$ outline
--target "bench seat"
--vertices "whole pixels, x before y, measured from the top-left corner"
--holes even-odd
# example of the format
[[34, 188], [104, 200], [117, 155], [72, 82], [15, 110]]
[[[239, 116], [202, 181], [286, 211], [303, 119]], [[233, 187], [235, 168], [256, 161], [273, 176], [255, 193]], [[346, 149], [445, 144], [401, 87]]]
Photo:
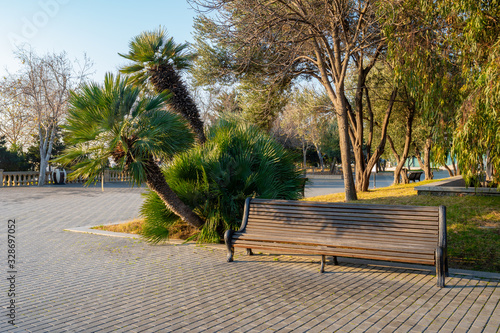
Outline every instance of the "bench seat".
[[322, 256], [322, 272], [324, 268], [324, 256], [338, 256], [431, 265], [435, 265], [438, 273], [438, 284], [444, 286], [444, 276], [446, 272], [446, 250], [445, 207], [398, 206], [332, 203], [254, 199], [247, 199], [241, 229], [237, 231], [228, 230], [224, 236], [228, 250], [228, 261], [233, 261], [233, 248], [246, 248], [251, 255], [252, 249], [302, 254], [316, 254]]

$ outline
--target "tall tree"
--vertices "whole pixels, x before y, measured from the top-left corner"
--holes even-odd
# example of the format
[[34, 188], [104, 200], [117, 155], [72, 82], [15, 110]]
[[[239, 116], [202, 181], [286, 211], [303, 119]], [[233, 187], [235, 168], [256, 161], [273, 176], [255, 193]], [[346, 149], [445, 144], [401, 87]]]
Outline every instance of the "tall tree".
[[[462, 76], [466, 83], [462, 90], [464, 94], [464, 100], [457, 114], [457, 128], [454, 132], [454, 151], [457, 155], [459, 168], [465, 180], [469, 183], [481, 173], [489, 175], [489, 178], [500, 186], [500, 125], [500, 72], [500, 3], [496, 0], [484, 1], [462, 0], [454, 1], [440, 1], [450, 23], [450, 38], [462, 63]], [[487, 160], [486, 167], [484, 163], [485, 156]]]
[[[336, 110], [345, 186], [346, 201], [357, 199], [353, 176], [350, 164], [351, 148], [350, 140], [355, 151], [358, 176], [366, 178], [364, 157], [361, 151], [362, 147], [364, 114], [363, 101], [366, 93], [365, 82], [367, 76], [383, 52], [385, 43], [380, 27], [380, 15], [386, 15], [382, 9], [390, 1], [337, 1], [333, 2], [314, 0], [303, 1], [295, 0], [259, 1], [200, 0], [195, 2], [205, 8], [216, 10], [218, 15], [215, 19], [202, 16], [199, 20], [205, 27], [203, 33], [210, 38], [213, 44], [208, 56], [229, 75], [254, 71], [261, 71], [269, 76], [282, 77], [289, 75], [295, 78], [301, 77], [314, 78], [322, 85]], [[345, 83], [347, 72], [351, 66], [356, 69], [357, 78], [354, 105], [348, 100]]]
[[70, 90], [78, 86], [85, 78], [88, 73], [91, 64], [86, 57], [77, 72], [74, 66], [65, 53], [49, 53], [41, 57], [31, 50], [20, 50], [16, 55], [21, 62], [22, 66], [18, 73], [12, 74], [10, 81], [12, 85], [8, 88], [13, 99], [24, 108], [34, 125], [38, 134], [40, 145], [40, 167], [38, 185], [42, 187], [45, 183], [46, 171], [51, 154], [57, 130], [67, 111], [67, 104]]
[[31, 134], [33, 134], [34, 119], [30, 116], [30, 112], [26, 109], [25, 105], [16, 98], [23, 98], [15, 93], [16, 83], [9, 81], [14, 78], [8, 78], [6, 77], [0, 85], [0, 136], [4, 136], [4, 138], [12, 150], [22, 151], [31, 141]]
[[183, 203], [167, 183], [157, 161], [172, 159], [173, 154], [189, 149], [193, 142], [193, 135], [179, 116], [164, 110], [166, 93], [149, 97], [141, 97], [141, 90], [137, 87], [132, 87], [127, 79], [107, 74], [103, 86], [94, 83], [82, 85], [81, 92], [71, 92], [70, 107], [66, 126], [68, 147], [64, 155], [54, 161], [65, 163], [77, 162], [70, 177], [79, 177], [88, 178], [88, 182], [97, 181], [111, 158], [122, 168], [130, 173], [135, 184], [146, 183], [150, 189], [156, 193], [170, 210], [184, 221], [196, 227], [202, 227], [203, 221], [187, 205]]
[[168, 38], [166, 30], [160, 27], [158, 30], [144, 32], [132, 39], [129, 46], [129, 54], [118, 54], [134, 63], [121, 68], [121, 73], [129, 74], [132, 82], [141, 85], [152, 85], [157, 94], [167, 90], [173, 95], [169, 102], [175, 111], [182, 115], [189, 122], [190, 126], [195, 133], [198, 141], [203, 144], [206, 140], [204, 132], [204, 126], [200, 116], [199, 110], [191, 97], [181, 77], [180, 72], [188, 68], [190, 64], [196, 55], [185, 51], [190, 44], [176, 44], [172, 37]]
[[[459, 88], [461, 84], [457, 69], [457, 57], [447, 40], [450, 27], [446, 16], [442, 15], [439, 2], [423, 0], [410, 0], [401, 3], [393, 12], [392, 20], [399, 24], [384, 24], [384, 32], [387, 37], [389, 61], [393, 70], [395, 78], [399, 83], [402, 93], [400, 97], [406, 109], [407, 118], [406, 124], [405, 147], [401, 158], [396, 169], [395, 182], [399, 179], [399, 173], [406, 160], [407, 154], [411, 144], [417, 148], [416, 155], [421, 157], [423, 151], [424, 159], [420, 158], [421, 166], [424, 170], [426, 179], [432, 179], [432, 172], [430, 167], [432, 146], [437, 142], [444, 144], [445, 139], [443, 135], [444, 124], [452, 128], [454, 121], [454, 113], [460, 100]], [[415, 120], [410, 122], [410, 117]]]

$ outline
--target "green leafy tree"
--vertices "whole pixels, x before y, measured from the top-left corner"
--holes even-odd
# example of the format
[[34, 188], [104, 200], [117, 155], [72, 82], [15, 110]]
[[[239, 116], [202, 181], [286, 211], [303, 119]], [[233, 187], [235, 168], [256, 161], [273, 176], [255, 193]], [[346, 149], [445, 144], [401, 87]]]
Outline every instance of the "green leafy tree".
[[442, 2], [444, 8], [451, 25], [450, 37], [460, 58], [462, 65], [462, 76], [466, 83], [462, 90], [464, 97], [464, 101], [457, 113], [457, 128], [454, 132], [453, 149], [457, 156], [459, 168], [465, 180], [470, 183], [480, 174], [486, 174], [487, 179], [491, 180], [500, 186], [500, 45], [500, 4], [497, 0], [489, 1], [458, 0]]
[[295, 88], [291, 95], [290, 101], [285, 108], [279, 120], [278, 124], [281, 128], [282, 132], [293, 138], [300, 140], [302, 144], [303, 162], [303, 167], [306, 168], [306, 158], [308, 147], [312, 145], [316, 151], [321, 169], [324, 170], [324, 159], [322, 151], [322, 146], [323, 134], [327, 131], [329, 120], [334, 112], [333, 106], [327, 95], [323, 92], [319, 92], [311, 87]]
[[[293, 155], [286, 150], [266, 133], [255, 126], [230, 120], [222, 119], [208, 131], [206, 145], [197, 146], [186, 152], [177, 155], [164, 171], [167, 181], [182, 200], [191, 206], [206, 221], [198, 236], [198, 241], [219, 242], [225, 229], [236, 229], [240, 226], [245, 198], [251, 197], [294, 200], [301, 197], [302, 184], [300, 172], [295, 168]], [[178, 222], [178, 218], [164, 206], [156, 193], [148, 192], [141, 211], [145, 218], [145, 223], [142, 235], [154, 243], [168, 238], [170, 229]]]
[[[431, 152], [434, 145], [447, 145], [447, 137], [443, 134], [453, 129], [454, 123], [454, 115], [456, 108], [460, 101], [459, 89], [461, 84], [457, 69], [457, 60], [456, 53], [447, 42], [447, 36], [450, 32], [446, 17], [442, 15], [440, 2], [432, 1], [410, 0], [402, 3], [387, 17], [388, 21], [384, 22], [384, 32], [387, 38], [388, 54], [388, 62], [392, 70], [392, 74], [400, 89], [398, 100], [401, 101], [405, 128], [399, 136], [400, 141], [404, 141], [404, 147], [400, 155], [395, 153], [398, 162], [395, 172], [395, 183], [399, 182], [399, 176], [409, 154], [411, 147], [415, 148], [415, 154], [419, 159], [421, 166], [425, 172], [425, 179], [432, 179], [431, 162]], [[395, 145], [391, 142], [391, 148]], [[403, 176], [404, 182], [407, 178]]]
[[290, 96], [289, 87], [289, 83], [283, 82], [268, 82], [269, 80], [254, 78], [242, 80], [237, 89], [239, 93], [239, 98], [242, 111], [242, 115], [244, 119], [264, 130], [269, 132], [278, 114], [282, 112], [287, 104]]
[[336, 172], [336, 164], [341, 161], [341, 156], [339, 142], [338, 127], [334, 118], [331, 120], [327, 121], [325, 130], [321, 134], [321, 149], [330, 162], [331, 162], [330, 173]]
[[216, 100], [214, 104], [214, 111], [220, 116], [236, 114], [242, 114], [242, 109], [239, 100], [238, 93], [235, 89], [230, 91], [223, 91], [218, 94]]
[[163, 177], [158, 161], [170, 160], [173, 155], [189, 148], [193, 142], [193, 135], [179, 116], [164, 110], [166, 95], [162, 94], [151, 97], [142, 97], [140, 88], [129, 85], [129, 80], [107, 73], [103, 86], [93, 83], [83, 85], [78, 93], [72, 92], [66, 126], [68, 147], [63, 155], [54, 162], [68, 163], [75, 162], [74, 171], [70, 177], [79, 177], [88, 178], [88, 183], [97, 181], [111, 158], [122, 169], [130, 173], [133, 183], [138, 184], [146, 183], [149, 188], [154, 191], [169, 210], [194, 227], [201, 227], [203, 222], [172, 190]]
[[[269, 74], [268, 69], [254, 63], [245, 65], [243, 69], [238, 67], [243, 66], [230, 54], [238, 49], [240, 44], [236, 41], [232, 41], [219, 46], [210, 43], [211, 32], [215, 28], [210, 20], [203, 17], [197, 17], [194, 24], [196, 31], [194, 47], [198, 55], [189, 71], [193, 78], [193, 86], [202, 87], [207, 90], [214, 91], [214, 87], [231, 87], [238, 97], [238, 104], [243, 119], [267, 131], [271, 130], [273, 123], [289, 101], [291, 80], [292, 76], [288, 75], [282, 75], [275, 77]], [[221, 90], [221, 97], [224, 98], [224, 90]], [[258, 54], [263, 50], [255, 49]], [[258, 58], [264, 58], [261, 54]]]
[[[327, 95], [334, 106], [339, 132], [339, 143], [341, 152], [346, 201], [357, 200], [356, 190], [367, 190], [372, 166], [377, 162], [384, 149], [386, 131], [396, 95], [396, 86], [385, 96], [387, 116], [383, 119], [380, 143], [369, 160], [366, 160], [364, 137], [365, 120], [370, 106], [368, 100], [374, 92], [367, 89], [366, 79], [376, 64], [385, 57], [386, 45], [382, 20], [390, 16], [399, 3], [394, 1], [332, 1], [309, 0], [305, 1], [291, 0], [266, 1], [224, 0], [190, 0], [206, 9], [216, 10], [217, 15], [199, 17], [197, 30], [203, 38], [206, 52], [202, 54], [204, 63], [214, 65], [204, 70], [206, 75], [230, 82], [234, 79], [258, 72], [275, 80], [287, 78], [293, 83], [303, 79], [313, 79], [323, 86]], [[356, 162], [356, 186], [350, 164], [352, 148]], [[352, 93], [347, 85], [349, 75], [354, 75]]]
[[128, 54], [118, 54], [134, 63], [121, 68], [121, 73], [130, 75], [131, 82], [143, 86], [151, 85], [157, 93], [161, 93], [168, 89], [172, 96], [169, 102], [175, 111], [182, 115], [189, 123], [200, 143], [204, 143], [206, 139], [205, 137], [203, 125], [198, 108], [191, 97], [187, 88], [180, 75], [180, 72], [188, 68], [195, 57], [195, 54], [186, 52], [188, 44], [176, 44], [172, 37], [168, 38], [166, 30], [160, 27], [158, 30], [144, 32], [132, 39], [129, 47], [130, 49]]

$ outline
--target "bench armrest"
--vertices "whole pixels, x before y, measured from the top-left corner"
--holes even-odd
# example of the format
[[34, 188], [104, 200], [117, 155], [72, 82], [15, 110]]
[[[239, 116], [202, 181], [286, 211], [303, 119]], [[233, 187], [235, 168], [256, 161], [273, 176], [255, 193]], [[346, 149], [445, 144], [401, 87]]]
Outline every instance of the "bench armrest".
[[[233, 259], [233, 249], [232, 240], [234, 232], [234, 230], [230, 229], [225, 232], [224, 236], [224, 240], [227, 248], [228, 253], [227, 256], [227, 261], [232, 263]], [[252, 198], [248, 197], [245, 201], [244, 211], [242, 221], [242, 223], [238, 232], [244, 232], [248, 221], [250, 203]]]
[[253, 198], [249, 197], [245, 200], [244, 210], [243, 214], [242, 223], [238, 232], [244, 232], [247, 224], [248, 220], [249, 213], [250, 203], [252, 199]]

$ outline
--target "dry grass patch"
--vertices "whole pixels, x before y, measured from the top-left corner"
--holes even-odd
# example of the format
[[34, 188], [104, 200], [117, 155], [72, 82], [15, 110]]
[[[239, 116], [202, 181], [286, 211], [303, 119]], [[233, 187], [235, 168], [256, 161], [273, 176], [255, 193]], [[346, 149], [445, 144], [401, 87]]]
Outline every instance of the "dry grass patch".
[[[144, 222], [144, 219], [134, 219], [134, 220], [127, 222], [119, 224], [107, 225], [103, 225], [92, 227], [94, 229], [116, 232], [128, 233], [133, 234], [142, 234], [142, 226]], [[195, 228], [183, 222], [179, 222], [170, 229], [170, 239], [176, 239], [185, 240], [196, 234], [199, 231]]]
[[125, 233], [136, 234], [141, 234], [143, 220], [141, 219], [134, 219], [134, 220], [127, 222], [119, 224], [107, 225], [101, 225], [90, 228], [92, 229], [103, 230], [108, 231]]

